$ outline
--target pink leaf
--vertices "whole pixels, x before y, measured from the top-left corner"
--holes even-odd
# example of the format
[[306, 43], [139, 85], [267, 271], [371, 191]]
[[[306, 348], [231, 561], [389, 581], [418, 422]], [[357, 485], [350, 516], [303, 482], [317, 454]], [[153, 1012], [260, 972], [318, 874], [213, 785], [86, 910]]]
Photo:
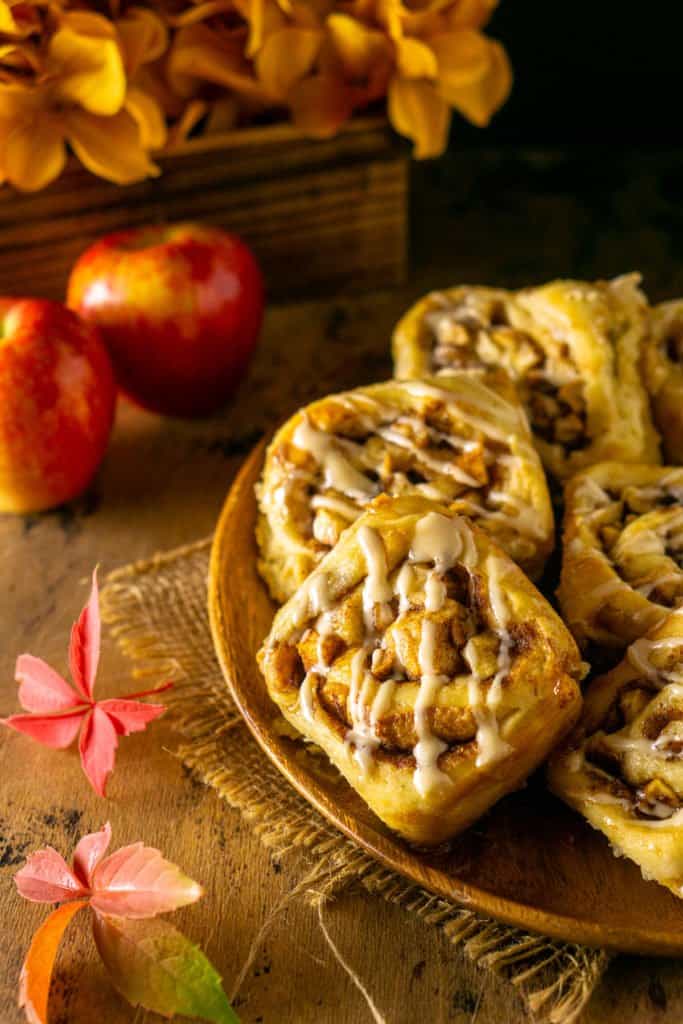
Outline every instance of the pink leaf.
[[131, 918], [145, 918], [173, 910], [196, 901], [202, 896], [201, 886], [188, 877], [175, 865], [164, 859], [158, 850], [137, 843], [117, 850], [94, 870], [91, 903], [94, 909], [102, 913]]
[[97, 568], [93, 572], [90, 598], [72, 629], [69, 653], [69, 661], [72, 675], [77, 688], [87, 700], [91, 700], [99, 660], [101, 627], [97, 579]]
[[124, 699], [111, 699], [99, 702], [98, 707], [105, 711], [112, 721], [117, 733], [127, 735], [144, 730], [148, 724], [164, 713], [166, 709], [164, 705], [146, 704], [134, 700]]
[[37, 713], [47, 713], [61, 711], [77, 706], [79, 700], [73, 688], [43, 660], [28, 654], [23, 654], [17, 658], [15, 673], [16, 680], [20, 684], [18, 694], [21, 705], [27, 711]]
[[13, 715], [6, 719], [0, 719], [1, 723], [27, 736], [48, 747], [59, 749], [63, 749], [69, 746], [76, 737], [82, 720], [86, 713], [85, 709], [81, 709], [61, 715], [43, 716], [24, 714]]
[[108, 715], [96, 704], [87, 716], [82, 729], [79, 746], [82, 766], [85, 773], [98, 795], [104, 798], [107, 778], [113, 769], [118, 740], [116, 730]]
[[38, 929], [34, 935], [21, 971], [19, 991], [19, 1006], [23, 1008], [29, 1024], [47, 1024], [49, 991], [53, 967], [62, 937], [69, 923], [78, 911], [86, 906], [86, 902], [72, 902], [61, 907], [51, 913]]
[[92, 873], [101, 860], [109, 845], [111, 838], [111, 827], [108, 822], [97, 832], [84, 836], [78, 843], [74, 853], [73, 862], [74, 873], [84, 886], [88, 888], [92, 887]]
[[31, 901], [51, 903], [68, 901], [86, 894], [86, 890], [59, 853], [50, 847], [30, 854], [25, 865], [14, 875], [14, 881], [21, 896]]

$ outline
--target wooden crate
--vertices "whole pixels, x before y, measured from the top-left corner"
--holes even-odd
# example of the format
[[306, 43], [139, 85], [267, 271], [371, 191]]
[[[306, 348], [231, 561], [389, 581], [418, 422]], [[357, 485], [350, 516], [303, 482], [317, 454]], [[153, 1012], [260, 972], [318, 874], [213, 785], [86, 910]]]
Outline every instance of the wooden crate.
[[334, 140], [315, 141], [302, 138], [290, 124], [247, 128], [235, 132], [190, 140], [160, 157], [161, 177], [126, 187], [114, 186], [88, 173], [74, 161], [54, 184], [41, 192], [26, 195], [7, 187], [0, 188], [0, 294], [34, 294], [62, 298], [69, 269], [82, 250], [100, 235], [126, 226], [186, 219], [200, 219], [239, 233], [253, 246], [265, 272], [270, 297], [280, 298], [400, 283], [406, 267], [409, 161], [406, 149], [382, 119], [353, 120]]

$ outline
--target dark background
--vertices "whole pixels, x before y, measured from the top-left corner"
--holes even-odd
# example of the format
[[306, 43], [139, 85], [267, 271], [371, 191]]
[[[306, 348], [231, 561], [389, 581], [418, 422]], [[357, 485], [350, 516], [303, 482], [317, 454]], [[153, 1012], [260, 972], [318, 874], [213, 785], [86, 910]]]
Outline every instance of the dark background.
[[[683, 4], [678, 0], [511, 0], [502, 0], [485, 31], [505, 44], [515, 70], [515, 82], [508, 104], [495, 116], [487, 133], [497, 139], [515, 142], [552, 142], [679, 143], [683, 137]], [[482, 133], [458, 120], [453, 133], [472, 142]]]
[[485, 31], [505, 44], [516, 75], [511, 96], [486, 129], [476, 128], [454, 113], [448, 154], [437, 160], [412, 163], [411, 255], [414, 267], [422, 267], [430, 288], [463, 282], [517, 287], [558, 277], [605, 278], [629, 271], [641, 271], [645, 289], [653, 302], [683, 294], [683, 3], [639, 0], [502, 0]]

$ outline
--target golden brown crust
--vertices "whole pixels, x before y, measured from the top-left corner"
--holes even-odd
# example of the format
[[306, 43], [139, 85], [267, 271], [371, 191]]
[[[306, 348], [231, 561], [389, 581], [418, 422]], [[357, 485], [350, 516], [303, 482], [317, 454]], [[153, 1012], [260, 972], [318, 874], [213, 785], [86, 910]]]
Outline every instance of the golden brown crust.
[[647, 396], [640, 380], [639, 365], [646, 329], [646, 304], [634, 274], [608, 282], [556, 281], [544, 286], [516, 291], [463, 286], [427, 296], [410, 309], [395, 328], [393, 346], [396, 375], [400, 378], [430, 373], [442, 375], [472, 367], [502, 367], [515, 382], [528, 413], [536, 443], [546, 468], [561, 480], [600, 460], [659, 462], [658, 439], [651, 422]]
[[678, 896], [683, 896], [683, 668], [683, 609], [671, 612], [662, 623], [631, 645], [618, 667], [593, 681], [587, 689], [582, 718], [564, 747], [551, 758], [548, 774], [551, 789], [607, 836], [617, 854], [629, 856], [640, 866], [645, 877], [658, 880]]
[[662, 436], [665, 458], [672, 464], [683, 464], [683, 300], [676, 300], [658, 305], [651, 310], [649, 320], [650, 330], [644, 353], [643, 364], [645, 384], [650, 395], [655, 423]]
[[384, 822], [417, 844], [438, 844], [466, 827], [506, 792], [519, 786], [577, 719], [581, 700], [577, 680], [583, 672], [579, 654], [563, 623], [515, 564], [476, 526], [444, 507], [421, 497], [406, 496], [394, 499], [382, 495], [351, 526], [291, 600], [278, 613], [259, 657], [269, 691], [290, 724], [324, 751]]
[[261, 554], [259, 568], [276, 600], [286, 601], [376, 494], [421, 494], [441, 501], [477, 520], [531, 575], [538, 576], [552, 547], [554, 530], [552, 510], [541, 463], [533, 447], [525, 417], [507, 377], [499, 374], [486, 378], [497, 390], [485, 386], [479, 375], [454, 376], [443, 380], [406, 382], [390, 381], [325, 398], [298, 412], [278, 432], [268, 450], [262, 480], [258, 488], [259, 510], [257, 537]]
[[589, 643], [619, 649], [646, 633], [683, 600], [683, 572], [679, 566], [683, 555], [683, 468], [607, 463], [602, 463], [572, 478], [565, 487], [565, 511], [562, 542], [563, 550], [561, 578], [558, 596], [563, 616], [580, 645], [585, 648]]

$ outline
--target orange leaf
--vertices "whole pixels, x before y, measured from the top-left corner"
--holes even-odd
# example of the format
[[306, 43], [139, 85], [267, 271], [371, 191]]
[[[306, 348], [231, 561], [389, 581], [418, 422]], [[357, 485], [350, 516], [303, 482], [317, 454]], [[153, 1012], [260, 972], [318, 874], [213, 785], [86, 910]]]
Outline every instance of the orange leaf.
[[440, 155], [447, 145], [450, 120], [450, 113], [447, 102], [438, 95], [433, 85], [425, 80], [403, 79], [396, 74], [390, 84], [388, 94], [388, 109], [390, 120], [397, 131], [413, 140], [415, 147], [415, 156], [419, 159], [434, 157]]
[[50, 914], [36, 932], [33, 938], [23, 965], [20, 980], [19, 1006], [23, 1007], [29, 1024], [47, 1024], [48, 1002], [51, 976], [59, 945], [67, 926], [78, 911], [87, 905], [87, 901], [77, 901], [64, 904]]

